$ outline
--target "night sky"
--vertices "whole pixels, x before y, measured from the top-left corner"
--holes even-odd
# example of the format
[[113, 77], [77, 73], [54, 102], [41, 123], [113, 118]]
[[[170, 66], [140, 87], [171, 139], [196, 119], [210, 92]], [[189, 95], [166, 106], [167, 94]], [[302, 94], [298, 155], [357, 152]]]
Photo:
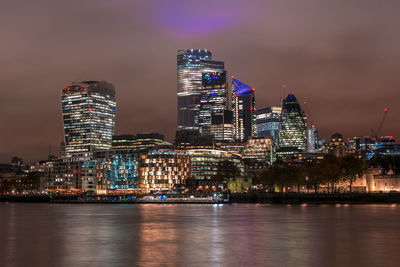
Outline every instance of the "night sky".
[[[385, 107], [389, 107], [390, 111], [381, 134], [400, 138], [399, 114], [400, 64], [400, 1], [340, 0], [331, 1], [311, 0], [210, 1], [142, 0], [70, 0], [66, 1], [44, 0], [2, 0], [0, 4], [1, 90], [0, 105], [0, 162], [8, 162], [11, 156], [16, 155], [28, 162], [46, 158], [49, 144], [56, 153], [63, 136], [61, 109], [61, 89], [72, 82], [91, 79], [109, 81], [116, 87], [117, 105], [116, 134], [148, 132], [160, 132], [172, 141], [176, 127], [176, 53], [178, 49], [193, 48], [211, 49], [215, 60], [224, 61], [228, 74], [256, 88], [256, 104], [258, 108], [279, 104], [280, 98], [290, 92], [294, 93], [300, 102], [307, 101], [314, 121], [322, 137], [326, 138], [336, 131], [346, 136], [371, 135], [371, 128], [377, 129]], [[288, 86], [283, 90], [282, 83]]]

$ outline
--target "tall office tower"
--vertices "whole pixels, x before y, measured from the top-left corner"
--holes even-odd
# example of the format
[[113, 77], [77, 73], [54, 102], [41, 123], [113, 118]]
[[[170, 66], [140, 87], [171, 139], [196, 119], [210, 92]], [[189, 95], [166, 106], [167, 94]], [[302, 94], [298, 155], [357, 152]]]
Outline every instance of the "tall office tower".
[[289, 94], [285, 100], [282, 100], [282, 111], [280, 120], [279, 141], [279, 147], [284, 148], [303, 151], [307, 151], [307, 121], [305, 116], [296, 98], [293, 94]]
[[249, 136], [250, 137], [257, 137], [256, 111], [255, 104], [255, 99], [254, 88], [251, 87], [237, 80], [232, 77], [232, 105], [233, 117], [235, 128], [235, 139], [242, 142], [247, 140]]
[[203, 134], [208, 134], [210, 130], [212, 122], [212, 115], [217, 113], [219, 114], [227, 109], [227, 95], [226, 76], [226, 72], [208, 72], [202, 74], [202, 90], [200, 98], [199, 121], [200, 132]]
[[112, 137], [114, 132], [116, 103], [115, 100], [115, 89], [112, 84], [102, 81], [85, 81], [80, 83], [75, 83], [67, 87], [62, 90], [62, 106], [65, 140], [65, 151], [66, 155], [70, 155], [71, 153], [92, 151], [97, 150], [110, 149], [112, 144]]
[[258, 137], [265, 137], [270, 136], [272, 137], [274, 142], [274, 146], [278, 146], [278, 135], [280, 127], [280, 118], [282, 110], [282, 108], [280, 107], [275, 107], [270, 107], [264, 108], [256, 111], [256, 117], [257, 129]]
[[216, 61], [212, 61], [212, 54], [210, 50], [192, 49], [189, 50], [179, 50], [177, 57], [177, 70], [178, 74], [177, 79], [177, 96], [178, 130], [199, 130], [199, 120], [200, 100], [202, 92], [202, 73], [224, 73], [224, 62]]
[[318, 141], [319, 143], [318, 136], [318, 132], [317, 128], [313, 125], [308, 130], [308, 136], [307, 134], [308, 142], [308, 151], [312, 153], [314, 153], [319, 147]]

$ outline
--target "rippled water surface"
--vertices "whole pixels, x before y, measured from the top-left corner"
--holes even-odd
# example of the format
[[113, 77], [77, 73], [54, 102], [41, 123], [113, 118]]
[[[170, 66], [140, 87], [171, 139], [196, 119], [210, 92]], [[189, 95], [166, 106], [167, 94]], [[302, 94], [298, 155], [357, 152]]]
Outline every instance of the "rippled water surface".
[[400, 205], [255, 205], [251, 204], [223, 205], [185, 205], [83, 204], [56, 204], [0, 203], [0, 266], [400, 266]]

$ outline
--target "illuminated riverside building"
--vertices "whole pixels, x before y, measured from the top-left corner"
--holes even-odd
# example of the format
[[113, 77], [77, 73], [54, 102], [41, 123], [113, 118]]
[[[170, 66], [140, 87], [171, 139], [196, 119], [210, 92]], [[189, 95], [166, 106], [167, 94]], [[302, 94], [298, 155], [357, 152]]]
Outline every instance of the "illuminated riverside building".
[[268, 137], [249, 138], [246, 144], [245, 148], [242, 153], [242, 157], [245, 161], [246, 159], [258, 162], [260, 166], [265, 166], [270, 165], [275, 161], [274, 152], [274, 144], [273, 140], [270, 136]]
[[257, 137], [256, 110], [255, 105], [255, 101], [254, 88], [251, 87], [233, 78], [232, 79], [232, 104], [233, 118], [235, 130], [235, 139], [241, 142], [245, 141], [250, 137]]
[[293, 152], [303, 152], [307, 151], [307, 122], [303, 112], [296, 98], [293, 94], [289, 94], [286, 99], [282, 101], [282, 111], [280, 119], [279, 142], [279, 148], [282, 153], [282, 155]]
[[73, 156], [60, 158], [47, 162], [48, 170], [46, 174], [47, 183], [46, 188], [51, 191], [74, 192], [96, 190], [96, 166], [93, 160], [93, 152], [86, 152], [84, 153], [75, 153]]
[[146, 153], [139, 155], [139, 186], [142, 191], [148, 192], [164, 190], [171, 190], [175, 184], [185, 184], [186, 179], [190, 177], [190, 159], [186, 151], [182, 150], [175, 150], [171, 148], [160, 148], [152, 149]]
[[280, 107], [275, 107], [271, 106], [273, 107], [262, 108], [264, 109], [258, 109], [256, 112], [257, 134], [258, 137], [263, 137], [272, 136], [274, 143], [275, 146], [279, 145], [278, 144], [278, 138], [280, 126], [280, 118], [282, 110], [282, 108]]
[[112, 141], [112, 149], [128, 149], [138, 151], [148, 149], [156, 146], [159, 145], [164, 142], [164, 136], [160, 134], [156, 133], [143, 133], [145, 134], [129, 135], [114, 135]]
[[244, 169], [243, 164], [241, 160], [241, 156], [238, 154], [234, 154], [223, 150], [211, 149], [192, 149], [186, 151], [190, 157], [191, 167], [191, 178], [199, 180], [209, 180], [213, 178], [217, 173], [217, 166], [220, 161], [228, 160], [234, 163], [238, 167], [243, 175]]
[[177, 94], [178, 130], [200, 130], [199, 120], [200, 102], [202, 93], [203, 73], [224, 73], [224, 63], [219, 61], [212, 61], [212, 54], [210, 50], [194, 49], [188, 49], [186, 50], [179, 50], [177, 57], [177, 70], [178, 74], [177, 79]]
[[72, 84], [62, 90], [62, 107], [64, 127], [65, 145], [65, 151], [66, 155], [71, 155], [71, 153], [77, 153], [111, 148], [115, 122], [115, 110], [116, 106], [115, 97], [115, 90], [112, 84], [106, 82], [94, 81], [84, 81], [84, 82]]
[[138, 163], [139, 156], [135, 150], [116, 150], [112, 149], [107, 151], [100, 151], [95, 153], [94, 157], [96, 161], [96, 192], [105, 194], [107, 193], [121, 191], [129, 192], [138, 190], [139, 186], [138, 166], [139, 162]]

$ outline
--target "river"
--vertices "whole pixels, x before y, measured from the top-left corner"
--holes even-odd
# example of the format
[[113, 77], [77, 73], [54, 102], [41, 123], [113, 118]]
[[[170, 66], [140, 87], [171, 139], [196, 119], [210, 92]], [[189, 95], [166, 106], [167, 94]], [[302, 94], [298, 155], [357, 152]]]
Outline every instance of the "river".
[[248, 204], [216, 205], [164, 204], [76, 204], [0, 203], [0, 266], [179, 266], [354, 266], [400, 266], [400, 205], [270, 205]]

